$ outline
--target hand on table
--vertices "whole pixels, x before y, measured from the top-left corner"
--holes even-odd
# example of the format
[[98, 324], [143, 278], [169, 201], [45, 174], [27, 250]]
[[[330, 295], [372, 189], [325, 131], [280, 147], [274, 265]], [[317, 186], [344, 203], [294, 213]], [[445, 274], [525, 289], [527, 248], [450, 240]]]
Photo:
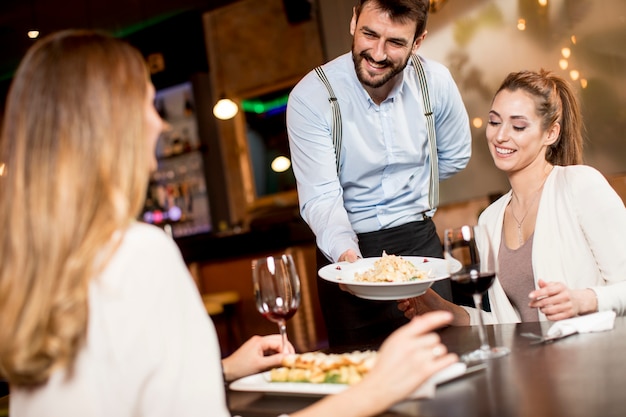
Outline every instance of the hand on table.
[[[273, 367], [279, 366], [285, 354], [281, 353], [282, 340], [279, 334], [264, 336], [254, 336], [249, 339], [238, 349], [232, 354], [222, 360], [222, 364], [225, 381], [232, 381], [239, 378], [261, 372]], [[289, 344], [289, 353], [295, 353], [293, 346]]]
[[594, 291], [590, 289], [574, 290], [570, 289], [561, 282], [547, 282], [541, 279], [537, 281], [540, 288], [529, 293], [529, 297], [531, 300], [529, 304], [530, 308], [538, 308], [545, 315], [548, 320], [555, 321], [574, 317], [578, 315], [591, 313], [597, 311], [597, 299]]

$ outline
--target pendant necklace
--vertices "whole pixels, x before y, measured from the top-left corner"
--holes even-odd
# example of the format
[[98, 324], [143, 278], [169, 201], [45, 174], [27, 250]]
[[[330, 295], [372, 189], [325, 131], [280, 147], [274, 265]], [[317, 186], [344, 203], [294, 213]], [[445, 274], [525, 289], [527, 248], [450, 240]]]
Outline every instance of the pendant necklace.
[[[522, 232], [522, 225], [525, 219], [529, 213], [535, 202], [540, 193], [540, 192], [543, 187], [543, 183], [535, 193], [532, 200], [526, 211], [520, 221], [516, 216], [513, 209], [512, 204], [510, 211], [517, 225], [518, 239], [519, 245], [522, 246], [524, 242]], [[519, 205], [519, 200], [514, 192], [513, 196]]]

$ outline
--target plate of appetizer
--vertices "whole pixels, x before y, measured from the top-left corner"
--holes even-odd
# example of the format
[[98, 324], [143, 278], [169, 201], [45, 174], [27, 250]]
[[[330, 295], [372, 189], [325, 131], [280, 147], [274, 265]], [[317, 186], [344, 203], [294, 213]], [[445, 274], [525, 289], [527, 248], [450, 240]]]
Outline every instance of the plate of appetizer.
[[[320, 352], [309, 352], [298, 354], [287, 355], [280, 366], [269, 371], [248, 376], [237, 380], [231, 383], [229, 389], [236, 391], [262, 392], [267, 394], [309, 396], [321, 396], [339, 393], [351, 385], [358, 383], [369, 371], [375, 363], [377, 351], [356, 351], [338, 354], [328, 354]], [[416, 398], [429, 396], [429, 391], [439, 385], [485, 368], [485, 364], [475, 367], [467, 367], [465, 363], [457, 362], [435, 374], [411, 397]]]

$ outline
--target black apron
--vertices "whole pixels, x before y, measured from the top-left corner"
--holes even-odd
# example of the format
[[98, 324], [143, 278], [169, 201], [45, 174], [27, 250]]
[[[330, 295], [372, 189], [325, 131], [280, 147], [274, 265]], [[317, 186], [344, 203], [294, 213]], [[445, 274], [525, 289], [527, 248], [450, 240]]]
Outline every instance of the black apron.
[[[318, 276], [318, 295], [328, 335], [329, 347], [353, 347], [363, 349], [370, 345], [377, 346], [392, 332], [409, 321], [398, 308], [396, 301], [378, 301], [362, 299], [340, 289], [337, 284], [326, 281]], [[383, 250], [388, 254], [404, 256], [418, 256], [443, 258], [442, 246], [432, 219], [425, 217], [423, 221], [411, 222], [401, 226], [368, 233], [358, 234], [359, 246], [363, 257], [381, 257]], [[434, 282], [432, 288], [445, 299], [453, 301], [449, 279]], [[318, 269], [331, 262], [318, 250], [317, 255]]]

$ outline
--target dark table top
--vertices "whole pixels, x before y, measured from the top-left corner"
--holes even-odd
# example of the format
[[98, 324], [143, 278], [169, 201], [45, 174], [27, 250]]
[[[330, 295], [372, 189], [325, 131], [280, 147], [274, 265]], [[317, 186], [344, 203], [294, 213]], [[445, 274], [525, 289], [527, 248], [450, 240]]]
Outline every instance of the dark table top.
[[[546, 332], [549, 323], [528, 323], [487, 326], [489, 336], [493, 344], [510, 347], [511, 352], [508, 356], [489, 361], [485, 369], [439, 386], [434, 398], [402, 402], [383, 416], [461, 417], [611, 417], [626, 416], [626, 317], [617, 317], [614, 330], [609, 331], [574, 335], [550, 344], [531, 345], [530, 340], [521, 336], [523, 332]], [[318, 398], [293, 395], [282, 395], [228, 391], [228, 399], [233, 414], [245, 417], [264, 417], [293, 412], [314, 402]], [[461, 354], [479, 346], [478, 329], [472, 326], [446, 328], [441, 331], [441, 338], [450, 351]]]

